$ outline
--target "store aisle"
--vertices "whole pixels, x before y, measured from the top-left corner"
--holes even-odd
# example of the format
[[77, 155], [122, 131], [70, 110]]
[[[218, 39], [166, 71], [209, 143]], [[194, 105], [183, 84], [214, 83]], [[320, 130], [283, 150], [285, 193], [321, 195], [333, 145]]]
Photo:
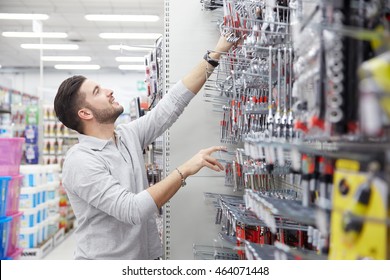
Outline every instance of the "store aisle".
[[68, 235], [65, 238], [59, 245], [50, 252], [47, 256], [42, 259], [46, 260], [73, 260], [73, 255], [76, 244], [74, 233], [73, 232]]

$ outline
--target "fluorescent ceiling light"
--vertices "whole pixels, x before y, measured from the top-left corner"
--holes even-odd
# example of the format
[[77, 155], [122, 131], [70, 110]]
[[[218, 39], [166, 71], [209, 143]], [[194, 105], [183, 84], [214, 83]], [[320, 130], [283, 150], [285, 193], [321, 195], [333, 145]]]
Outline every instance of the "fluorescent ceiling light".
[[42, 61], [62, 61], [75, 62], [77, 61], [82, 62], [86, 62], [91, 61], [91, 57], [87, 56], [43, 56], [42, 59]]
[[100, 33], [99, 36], [104, 39], [152, 39], [154, 40], [162, 36], [162, 34], [156, 33]]
[[74, 44], [21, 44], [21, 47], [25, 49], [34, 49], [55, 50], [76, 50], [80, 47], [78, 45]]
[[54, 69], [63, 70], [98, 70], [100, 69], [100, 65], [73, 65], [60, 64], [53, 66], [56, 68]]
[[0, 19], [17, 20], [46, 20], [50, 17], [46, 14], [30, 14], [12, 13], [0, 13]]
[[156, 22], [160, 19], [159, 16], [153, 15], [106, 15], [93, 14], [89, 15], [85, 15], [85, 19], [89, 20], [90, 21], [122, 21], [141, 22]]
[[39, 37], [46, 38], [65, 38], [68, 36], [67, 33], [61, 32], [2, 32], [2, 36], [6, 37], [10, 37], [29, 38], [41, 38]]
[[126, 57], [117, 57], [114, 59], [118, 62], [145, 62], [145, 57], [128, 57], [124, 56]]
[[154, 47], [152, 45], [146, 46], [141, 46], [135, 47], [124, 45], [110, 45], [107, 47], [111, 50], [120, 51], [120, 50], [133, 51], [143, 51], [148, 52], [152, 50], [153, 50]]
[[145, 71], [145, 67], [147, 66], [144, 65], [120, 65], [117, 67], [121, 70], [130, 70], [141, 71]]

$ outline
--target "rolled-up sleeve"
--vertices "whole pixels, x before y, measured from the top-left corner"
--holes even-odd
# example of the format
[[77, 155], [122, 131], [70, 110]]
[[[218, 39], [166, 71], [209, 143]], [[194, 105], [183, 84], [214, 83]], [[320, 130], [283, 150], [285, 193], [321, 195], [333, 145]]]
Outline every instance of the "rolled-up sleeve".
[[[128, 186], [121, 186], [118, 180], [114, 178], [106, 167], [102, 159], [80, 151], [64, 162], [63, 183], [65, 188], [70, 195], [72, 205], [78, 213], [82, 212], [84, 208], [92, 206], [125, 223], [136, 225], [142, 223], [152, 216], [153, 213], [157, 211], [157, 206], [149, 193], [145, 190], [137, 194], [130, 192]], [[79, 166], [79, 168], [67, 168], [68, 165]], [[77, 163], [83, 162], [82, 166]], [[76, 198], [72, 201], [72, 197]]]
[[118, 129], [135, 129], [143, 148], [144, 148], [151, 143], [175, 122], [195, 95], [194, 93], [187, 89], [181, 81], [180, 81], [175, 84], [163, 98], [158, 102], [157, 106], [144, 116], [128, 124], [118, 127]]

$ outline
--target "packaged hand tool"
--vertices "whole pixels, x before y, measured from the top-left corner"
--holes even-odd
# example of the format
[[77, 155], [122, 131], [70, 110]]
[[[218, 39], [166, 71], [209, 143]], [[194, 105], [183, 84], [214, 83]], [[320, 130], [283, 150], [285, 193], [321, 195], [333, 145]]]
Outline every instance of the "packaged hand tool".
[[367, 166], [355, 161], [340, 159], [336, 161], [336, 167], [334, 175], [334, 182], [333, 201], [331, 219], [330, 249], [329, 254], [330, 259], [388, 259], [389, 255], [388, 239], [389, 229], [388, 223], [389, 217], [389, 204], [388, 200], [389, 194], [389, 186], [381, 177], [381, 170], [380, 163], [376, 162], [372, 162]]

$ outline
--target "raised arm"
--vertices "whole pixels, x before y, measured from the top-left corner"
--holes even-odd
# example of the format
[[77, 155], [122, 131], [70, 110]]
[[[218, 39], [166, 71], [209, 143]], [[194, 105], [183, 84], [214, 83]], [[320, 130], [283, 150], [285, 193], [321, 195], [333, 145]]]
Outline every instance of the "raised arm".
[[[193, 97], [203, 86], [214, 67], [203, 58], [193, 69], [171, 88], [170, 92], [160, 101], [154, 109], [143, 117], [122, 127], [124, 129], [129, 129], [133, 128], [138, 136], [142, 147], [144, 148], [152, 142], [175, 122], [182, 113]], [[210, 59], [217, 61], [220, 58], [221, 54], [227, 52], [233, 45], [233, 43], [229, 43], [224, 36], [220, 36], [218, 43], [213, 50], [209, 54]]]
[[[194, 68], [186, 75], [182, 79], [183, 84], [192, 92], [196, 95], [203, 86], [215, 67], [214, 67], [204, 59], [202, 59], [195, 68]], [[219, 61], [221, 54], [225, 53], [230, 50], [234, 43], [227, 42], [226, 37], [221, 35], [217, 44], [213, 50], [210, 50], [209, 56], [212, 60]]]

